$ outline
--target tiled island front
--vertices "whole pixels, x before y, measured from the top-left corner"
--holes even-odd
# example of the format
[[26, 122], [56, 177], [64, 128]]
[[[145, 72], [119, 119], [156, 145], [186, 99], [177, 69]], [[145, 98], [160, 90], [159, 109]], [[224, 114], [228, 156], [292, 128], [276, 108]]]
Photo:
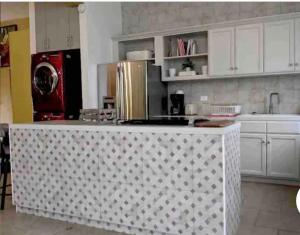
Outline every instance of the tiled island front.
[[240, 200], [240, 176], [239, 123], [225, 128], [161, 127], [80, 125], [75, 123], [68, 124], [48, 123], [49, 124], [10, 125], [11, 156], [13, 177], [13, 199], [18, 212], [22, 212], [133, 234], [189, 234], [202, 235], [223, 234], [232, 235], [236, 233], [239, 221]]

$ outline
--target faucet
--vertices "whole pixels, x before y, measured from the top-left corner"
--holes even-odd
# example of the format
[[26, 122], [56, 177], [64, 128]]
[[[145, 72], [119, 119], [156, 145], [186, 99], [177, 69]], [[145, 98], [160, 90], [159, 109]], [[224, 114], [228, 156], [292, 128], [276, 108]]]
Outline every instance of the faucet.
[[273, 96], [277, 96], [277, 104], [278, 110], [279, 112], [279, 108], [280, 100], [279, 93], [277, 92], [272, 92], [271, 94], [270, 92], [269, 107], [269, 114], [274, 114], [274, 109]]

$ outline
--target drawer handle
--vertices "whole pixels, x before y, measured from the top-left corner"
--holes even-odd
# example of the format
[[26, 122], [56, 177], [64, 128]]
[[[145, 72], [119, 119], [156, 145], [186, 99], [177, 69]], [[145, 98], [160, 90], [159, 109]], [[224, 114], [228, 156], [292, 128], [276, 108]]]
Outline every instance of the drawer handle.
[[272, 142], [268, 141], [267, 140], [267, 144], [270, 144]]
[[264, 144], [266, 143], [265, 140], [262, 140], [261, 143]]

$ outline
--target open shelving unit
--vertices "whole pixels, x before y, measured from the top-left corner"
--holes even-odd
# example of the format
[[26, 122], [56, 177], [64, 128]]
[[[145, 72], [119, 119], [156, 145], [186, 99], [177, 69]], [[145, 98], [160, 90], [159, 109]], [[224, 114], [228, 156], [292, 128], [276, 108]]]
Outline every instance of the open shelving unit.
[[119, 41], [118, 44], [118, 59], [121, 60], [126, 60], [126, 53], [132, 51], [136, 51], [149, 50], [153, 52], [152, 58], [147, 60], [155, 60], [155, 56], [154, 54], [155, 48], [154, 41], [154, 37], [149, 37], [151, 38], [145, 38], [133, 40], [123, 41]]
[[[200, 31], [196, 32], [179, 34], [165, 36], [163, 39], [163, 54], [162, 79], [164, 81], [179, 81], [190, 80], [207, 79], [207, 75], [203, 75], [202, 68], [203, 65], [208, 65], [208, 31]], [[191, 61], [194, 66], [194, 71], [196, 71], [196, 75], [188, 76], [178, 76], [179, 71], [183, 71], [183, 65], [187, 60]], [[185, 48], [185, 54], [180, 53], [178, 39], [180, 39], [184, 42]], [[195, 45], [194, 51], [189, 50], [189, 54], [186, 54], [187, 50], [188, 41], [192, 41]], [[176, 76], [171, 78], [170, 79], [169, 68], [176, 68]]]
[[[119, 60], [126, 60], [126, 53], [130, 51], [150, 50], [153, 51], [153, 58], [147, 60], [152, 61], [156, 65], [160, 65], [162, 68], [162, 81], [168, 82], [175, 81], [201, 80], [210, 78], [206, 75], [202, 75], [202, 65], [208, 65], [208, 31], [202, 30], [202, 31], [182, 33], [177, 33], [166, 35], [150, 37], [138, 37], [136, 38], [122, 39], [116, 42], [118, 55], [116, 58]], [[178, 42], [177, 39], [181, 39], [186, 42], [185, 46], [187, 46], [187, 42], [192, 40], [195, 45], [194, 50], [190, 50], [190, 54], [178, 54], [177, 51]], [[189, 59], [194, 65], [194, 70], [196, 71], [196, 75], [190, 76], [178, 76], [178, 72], [182, 70], [182, 64]], [[171, 78], [169, 75], [169, 68], [176, 68], [176, 76]], [[174, 44], [176, 48], [171, 49]]]

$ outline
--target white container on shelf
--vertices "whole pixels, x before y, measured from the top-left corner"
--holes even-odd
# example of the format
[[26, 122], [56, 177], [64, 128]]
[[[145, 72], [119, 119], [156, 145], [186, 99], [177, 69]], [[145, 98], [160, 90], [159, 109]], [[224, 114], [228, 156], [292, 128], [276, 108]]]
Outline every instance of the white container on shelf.
[[196, 71], [180, 71], [178, 74], [178, 76], [195, 76], [196, 75]]
[[202, 71], [202, 75], [207, 75], [208, 73], [208, 66], [207, 65], [203, 65], [201, 68]]
[[130, 51], [126, 53], [126, 56], [127, 60], [147, 60], [152, 58], [152, 51], [148, 50], [144, 50], [142, 51]]
[[176, 75], [176, 68], [169, 68], [169, 76], [171, 77], [175, 77]]

